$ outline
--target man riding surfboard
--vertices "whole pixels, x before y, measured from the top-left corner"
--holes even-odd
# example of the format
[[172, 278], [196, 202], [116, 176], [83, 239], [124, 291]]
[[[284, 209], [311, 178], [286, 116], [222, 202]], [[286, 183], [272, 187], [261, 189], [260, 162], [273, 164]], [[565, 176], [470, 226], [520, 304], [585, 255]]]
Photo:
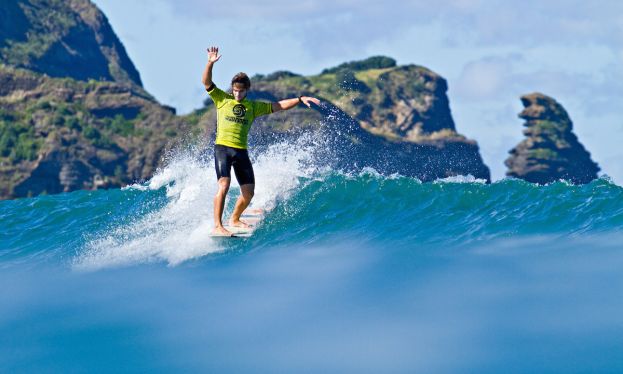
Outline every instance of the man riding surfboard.
[[227, 93], [217, 87], [212, 80], [213, 65], [221, 58], [218, 47], [209, 47], [208, 52], [208, 61], [203, 73], [202, 81], [217, 110], [217, 130], [214, 150], [215, 166], [218, 183], [218, 189], [214, 199], [214, 228], [211, 235], [233, 236], [223, 225], [222, 218], [226, 196], [230, 186], [231, 178], [231, 168], [233, 167], [236, 178], [240, 186], [241, 194], [237, 201], [230, 220], [230, 226], [239, 227], [249, 227], [246, 223], [240, 221], [240, 217], [251, 201], [254, 194], [255, 180], [252, 166], [247, 151], [248, 146], [247, 137], [254, 119], [261, 116], [293, 108], [301, 103], [311, 108], [311, 103], [319, 105], [320, 101], [313, 97], [301, 96], [272, 103], [248, 100], [246, 96], [251, 86], [250, 78], [244, 73], [238, 73], [232, 78], [231, 85], [232, 94]]

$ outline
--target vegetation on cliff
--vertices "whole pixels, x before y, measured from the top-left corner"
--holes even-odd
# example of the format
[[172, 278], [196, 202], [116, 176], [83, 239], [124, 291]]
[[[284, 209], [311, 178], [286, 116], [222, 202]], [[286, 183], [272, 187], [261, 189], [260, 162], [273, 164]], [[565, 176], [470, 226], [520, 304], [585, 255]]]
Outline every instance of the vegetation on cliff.
[[[370, 132], [390, 140], [407, 141], [418, 143], [447, 139], [468, 141], [465, 137], [457, 133], [452, 117], [447, 96], [447, 83], [443, 78], [426, 68], [414, 65], [396, 66], [394, 60], [388, 57], [376, 56], [359, 62], [355, 61], [325, 70], [319, 75], [306, 77], [288, 72], [281, 72], [267, 76], [253, 76], [253, 97], [271, 100], [279, 98], [297, 96], [301, 94], [319, 96], [335, 105], [359, 122], [361, 126]], [[279, 121], [282, 128], [290, 128], [300, 119], [296, 116], [290, 120], [286, 119]], [[390, 61], [387, 63], [378, 63], [378, 61]]]
[[0, 7], [0, 60], [6, 64], [27, 69], [54, 77], [69, 77], [80, 80], [94, 79], [141, 85], [140, 76], [127, 54], [123, 46], [113, 31], [104, 14], [88, 0], [5, 0]]
[[25, 70], [0, 65], [0, 163], [0, 194], [5, 197], [68, 191], [76, 189], [118, 186], [150, 177], [161, 161], [162, 151], [182, 134], [199, 132], [170, 109], [160, 105], [148, 94], [136, 85], [124, 85], [113, 82], [82, 81], [66, 78], [52, 78]]

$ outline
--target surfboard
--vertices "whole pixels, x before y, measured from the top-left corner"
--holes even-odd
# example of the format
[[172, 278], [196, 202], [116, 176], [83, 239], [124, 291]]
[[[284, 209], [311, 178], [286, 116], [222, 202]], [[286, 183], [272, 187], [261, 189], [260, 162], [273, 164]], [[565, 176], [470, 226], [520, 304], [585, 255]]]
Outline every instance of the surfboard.
[[264, 214], [263, 209], [246, 209], [241, 216], [241, 221], [246, 223], [251, 227], [246, 228], [231, 226], [230, 227], [229, 223], [223, 225], [225, 229], [233, 233], [233, 236], [229, 236], [213, 234], [209, 235], [212, 237], [225, 238], [247, 238], [252, 236], [255, 230], [263, 218]]

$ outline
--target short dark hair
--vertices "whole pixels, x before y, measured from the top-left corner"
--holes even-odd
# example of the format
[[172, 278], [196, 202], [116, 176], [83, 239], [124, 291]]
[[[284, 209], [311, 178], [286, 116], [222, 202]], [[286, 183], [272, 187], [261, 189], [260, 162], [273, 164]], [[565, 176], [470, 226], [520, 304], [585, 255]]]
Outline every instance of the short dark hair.
[[236, 83], [238, 83], [243, 84], [246, 89], [248, 89], [251, 87], [251, 83], [250, 79], [246, 73], [240, 72], [233, 77], [231, 82], [232, 86]]

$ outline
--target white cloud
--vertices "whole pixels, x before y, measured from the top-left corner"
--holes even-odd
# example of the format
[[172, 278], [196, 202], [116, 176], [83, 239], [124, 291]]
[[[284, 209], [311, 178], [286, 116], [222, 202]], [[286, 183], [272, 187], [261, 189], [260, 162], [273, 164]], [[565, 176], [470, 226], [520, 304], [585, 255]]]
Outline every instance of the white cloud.
[[270, 0], [259, 2], [246, 1], [224, 2], [206, 2], [202, 0], [189, 0], [182, 2], [170, 0], [159, 0], [170, 5], [173, 13], [208, 24], [214, 20], [227, 20], [233, 23], [278, 23], [283, 24], [315, 47], [321, 45], [330, 48], [336, 43], [343, 47], [349, 47], [343, 40], [367, 44], [379, 38], [399, 35], [405, 27], [441, 22], [448, 34], [448, 41], [455, 43], [472, 43], [476, 45], [513, 45], [528, 46], [547, 43], [583, 44], [592, 43], [614, 48], [623, 44], [623, 2], [612, 0], [589, 2], [582, 0], [564, 0], [549, 1], [527, 0], [520, 3], [501, 0], [481, 0], [409, 1], [389, 0], [384, 2], [347, 0], [315, 1], [308, 0], [300, 1]]
[[488, 56], [466, 63], [458, 77], [450, 82], [451, 87], [457, 98], [470, 101], [477, 100], [503, 101], [533, 92], [539, 92], [558, 99], [565, 98], [570, 101], [575, 112], [581, 112], [595, 116], [616, 113], [621, 114], [620, 105], [620, 99], [623, 95], [623, 87], [620, 83], [623, 79], [623, 68], [613, 60], [609, 63], [604, 63], [602, 67], [587, 71], [566, 71], [561, 67], [550, 66], [544, 67], [544, 63], [538, 61], [540, 56], [532, 56], [528, 58], [520, 54], [512, 54], [503, 56]]
[[506, 57], [487, 57], [477, 61], [468, 62], [464, 67], [459, 79], [455, 82], [457, 94], [461, 97], [470, 100], [498, 99], [502, 91], [506, 91], [512, 78], [513, 72], [513, 64], [518, 60], [522, 59], [521, 55], [514, 55]]

